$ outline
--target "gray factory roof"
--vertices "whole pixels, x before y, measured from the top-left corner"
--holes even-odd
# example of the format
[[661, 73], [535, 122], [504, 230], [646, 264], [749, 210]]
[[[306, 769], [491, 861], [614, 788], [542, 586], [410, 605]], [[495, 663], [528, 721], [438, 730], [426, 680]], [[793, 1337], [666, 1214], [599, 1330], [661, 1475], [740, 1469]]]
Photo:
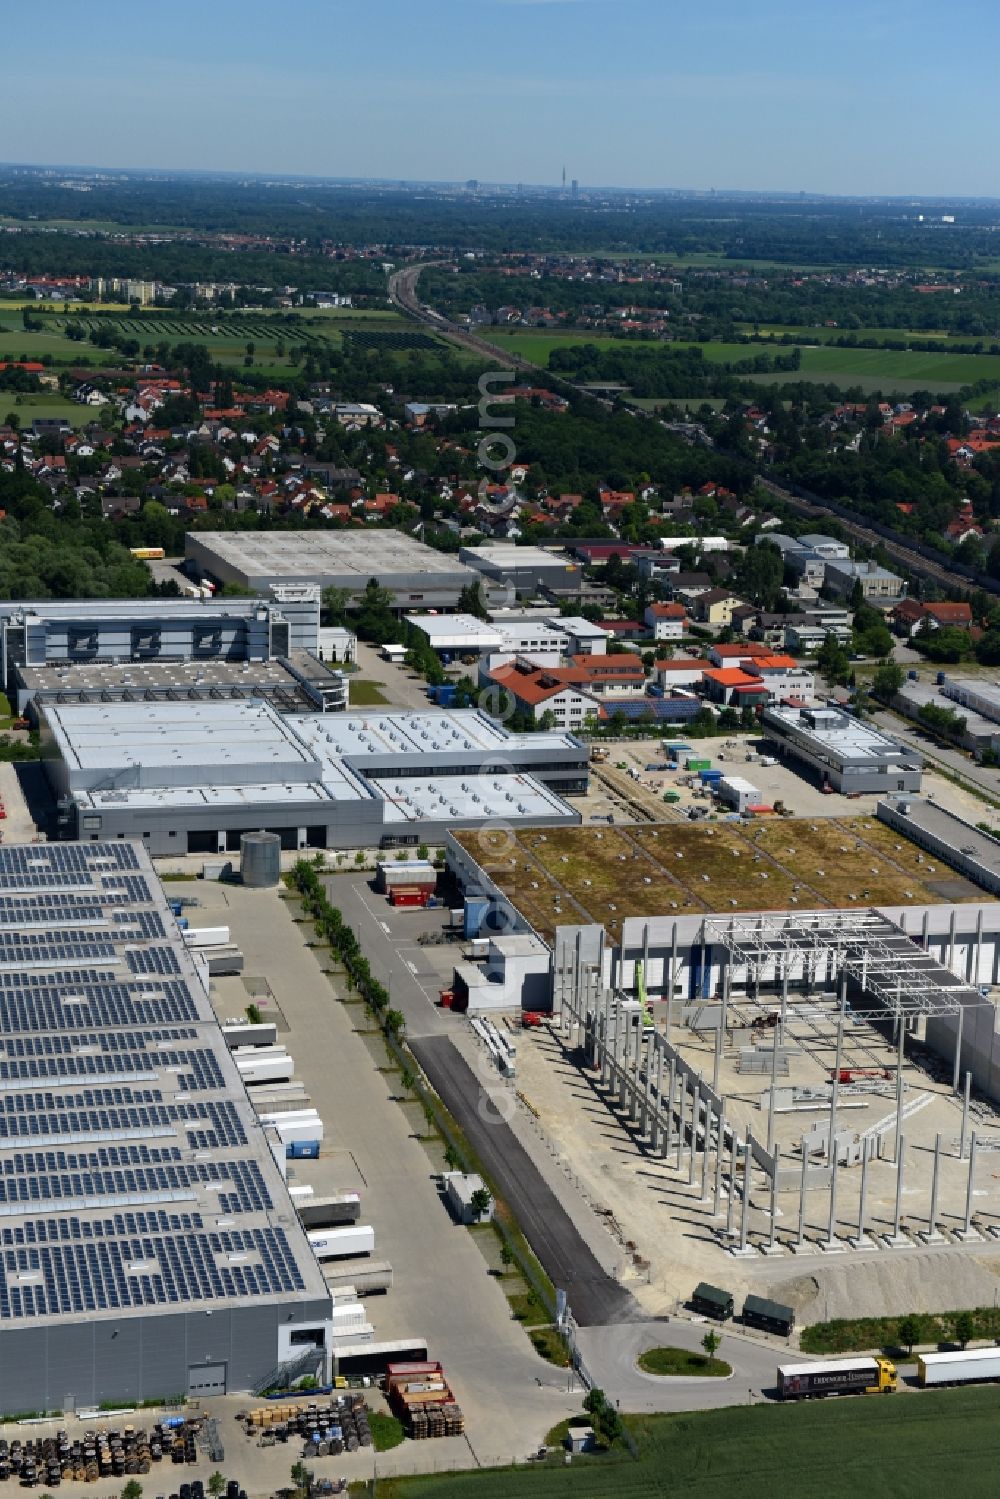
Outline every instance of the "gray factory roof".
[[180, 934], [144, 850], [132, 842], [3, 846], [0, 855], [0, 1328], [117, 1314], [162, 1312], [322, 1298], [326, 1287], [211, 1009], [204, 981]]
[[457, 818], [464, 822], [486, 819], [492, 820], [518, 818], [561, 817], [565, 811], [565, 802], [533, 777], [513, 774], [479, 774], [470, 770], [469, 775], [396, 780], [391, 777], [371, 777], [370, 783], [384, 800], [386, 823], [433, 820], [447, 823]]
[[[586, 755], [580, 743], [562, 732], [511, 735], [479, 710], [309, 714], [283, 718], [264, 702], [206, 700], [202, 702], [45, 705], [44, 713], [69, 770], [73, 795], [85, 810], [118, 807], [232, 810], [250, 806], [381, 801], [386, 822], [404, 820], [567, 815], [565, 804], [534, 777], [517, 772], [515, 760], [545, 768], [546, 754]], [[393, 778], [404, 761], [408, 772], [401, 792]]]
[[372, 576], [389, 585], [394, 576], [406, 575], [419, 584], [419, 574], [452, 578], [459, 587], [476, 579], [476, 573], [453, 558], [399, 531], [386, 529], [352, 531], [237, 533], [201, 532], [191, 538], [201, 552], [207, 551], [248, 579], [306, 579], [338, 575], [354, 585], [364, 586]]
[[[188, 660], [158, 658], [125, 662], [101, 661], [17, 667], [18, 677], [33, 697], [66, 703], [149, 697], [196, 699], [264, 695], [286, 710], [309, 711], [317, 704], [281, 657], [266, 661], [216, 659]], [[303, 651], [293, 651], [288, 659], [309, 681], [329, 676], [320, 663]]]
[[233, 597], [202, 599], [172, 597], [148, 599], [117, 599], [91, 598], [80, 600], [33, 600], [0, 601], [0, 616], [24, 615], [56, 620], [67, 620], [72, 623], [94, 619], [177, 618], [181, 619], [218, 618], [243, 618], [262, 608], [274, 607], [273, 600], [257, 597]]
[[984, 716], [973, 708], [968, 706], [960, 698], [946, 695], [939, 686], [931, 682], [906, 680], [901, 685], [898, 696], [913, 708], [931, 705], [945, 711], [953, 712], [957, 717], [965, 720], [965, 733], [975, 740], [1000, 738], [1000, 722]]
[[[170, 770], [175, 782], [182, 769], [212, 767], [206, 778], [232, 782], [235, 774], [249, 775], [255, 769], [269, 769], [272, 780], [306, 780], [315, 778], [315, 761], [270, 707], [262, 702], [214, 700], [204, 701], [82, 704], [47, 704], [44, 712], [71, 775], [115, 774], [135, 770], [138, 784], [156, 785], [158, 774]], [[100, 789], [79, 780], [82, 789]]]
[[809, 709], [803, 710], [780, 706], [768, 706], [764, 712], [764, 724], [780, 724], [789, 732], [813, 743], [843, 764], [875, 760], [920, 761], [920, 756], [870, 725], [863, 723], [851, 715], [834, 708]]
[[461, 548], [460, 556], [474, 566], [478, 563], [491, 569], [519, 571], [526, 568], [549, 569], [560, 567], [569, 572], [579, 572], [580, 564], [562, 552], [552, 551], [536, 546], [507, 543], [494, 543]]
[[503, 648], [505, 637], [501, 629], [472, 615], [463, 613], [435, 614], [412, 613], [405, 616], [406, 621], [421, 631], [427, 638], [432, 648], [442, 650], [498, 651]]

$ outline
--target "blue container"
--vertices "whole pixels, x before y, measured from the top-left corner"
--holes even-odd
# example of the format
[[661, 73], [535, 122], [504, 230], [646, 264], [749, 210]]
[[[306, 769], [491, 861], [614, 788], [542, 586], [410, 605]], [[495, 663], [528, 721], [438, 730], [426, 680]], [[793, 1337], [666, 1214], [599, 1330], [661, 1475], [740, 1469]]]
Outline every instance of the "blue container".
[[938, 671], [936, 675], [936, 681], [937, 685], [942, 685], [946, 680], [946, 673], [943, 671]]
[[490, 898], [479, 892], [467, 892], [464, 905], [463, 935], [467, 938], [473, 938], [478, 936], [490, 908]]
[[183, 907], [183, 900], [174, 898], [169, 900], [169, 907], [174, 917], [180, 917]]
[[290, 1141], [286, 1146], [286, 1159], [318, 1159], [320, 1154], [320, 1142], [316, 1140], [304, 1141]]
[[710, 769], [706, 770], [702, 770], [698, 772], [700, 781], [704, 784], [714, 783], [720, 781], [722, 777], [722, 771], [717, 769]]
[[177, 916], [177, 924], [180, 930], [187, 930], [189, 927], [189, 919], [182, 916]]
[[457, 696], [457, 686], [454, 684], [442, 684], [437, 689], [436, 701], [440, 707], [449, 707], [453, 706]]
[[918, 671], [912, 669], [907, 672], [907, 678], [910, 680], [918, 680]]

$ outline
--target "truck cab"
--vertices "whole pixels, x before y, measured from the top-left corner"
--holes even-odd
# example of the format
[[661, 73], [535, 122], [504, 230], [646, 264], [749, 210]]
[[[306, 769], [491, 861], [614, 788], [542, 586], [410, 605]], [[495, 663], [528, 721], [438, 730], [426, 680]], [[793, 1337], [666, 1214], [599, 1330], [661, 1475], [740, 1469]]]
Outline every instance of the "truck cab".
[[882, 1357], [876, 1357], [874, 1361], [877, 1367], [877, 1374], [874, 1383], [867, 1393], [884, 1393], [897, 1391], [898, 1373], [896, 1365], [889, 1359]]

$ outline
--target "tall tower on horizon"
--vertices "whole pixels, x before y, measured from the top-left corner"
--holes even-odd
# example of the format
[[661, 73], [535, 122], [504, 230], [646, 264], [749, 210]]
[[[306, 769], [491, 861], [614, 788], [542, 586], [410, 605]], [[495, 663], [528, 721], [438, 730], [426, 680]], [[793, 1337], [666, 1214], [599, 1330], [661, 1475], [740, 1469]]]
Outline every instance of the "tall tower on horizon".
[[563, 164], [562, 173], [562, 192], [565, 193], [566, 189], [566, 184], [567, 180], [566, 173], [566, 168]]

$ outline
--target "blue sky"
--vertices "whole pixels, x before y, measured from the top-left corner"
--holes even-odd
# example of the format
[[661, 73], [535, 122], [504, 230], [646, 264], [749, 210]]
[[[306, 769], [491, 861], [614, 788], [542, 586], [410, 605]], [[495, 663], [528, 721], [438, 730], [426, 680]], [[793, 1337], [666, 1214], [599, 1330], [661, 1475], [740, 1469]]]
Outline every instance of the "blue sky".
[[994, 97], [1000, 9], [993, 0], [838, 0], [453, 0], [171, 0], [160, 6], [135, 0], [32, 0], [30, 26], [18, 29], [19, 62], [8, 46], [0, 99], [0, 152], [7, 160], [325, 175], [555, 183], [564, 167], [583, 184], [808, 190], [841, 193], [1000, 194], [1000, 119]]

